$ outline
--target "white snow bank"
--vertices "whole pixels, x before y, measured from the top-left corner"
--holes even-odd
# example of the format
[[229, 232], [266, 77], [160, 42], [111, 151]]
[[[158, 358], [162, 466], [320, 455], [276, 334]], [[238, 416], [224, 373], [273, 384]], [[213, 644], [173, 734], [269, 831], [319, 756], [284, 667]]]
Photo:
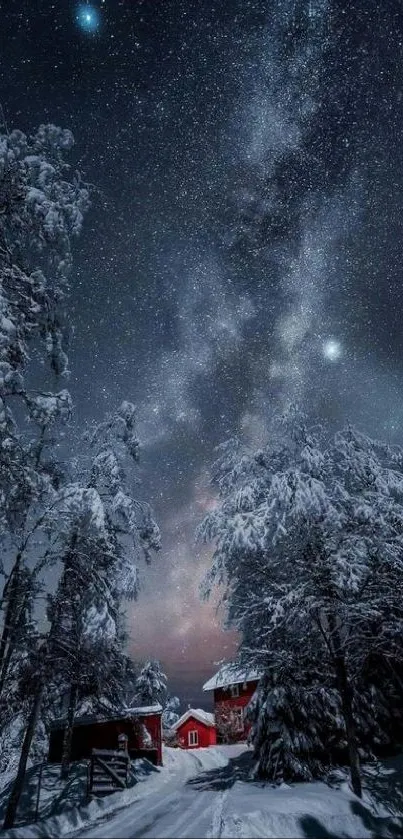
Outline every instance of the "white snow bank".
[[292, 786], [283, 783], [280, 787], [263, 786], [252, 783], [236, 782], [230, 790], [226, 800], [225, 814], [222, 821], [220, 839], [229, 839], [233, 837], [240, 839], [277, 839], [281, 836], [285, 839], [304, 839], [308, 836], [322, 839], [326, 836], [356, 839], [374, 839], [374, 837], [402, 835], [402, 823], [391, 817], [388, 809], [377, 806], [367, 793], [361, 802], [351, 791], [346, 782], [338, 790], [320, 782], [303, 783]]

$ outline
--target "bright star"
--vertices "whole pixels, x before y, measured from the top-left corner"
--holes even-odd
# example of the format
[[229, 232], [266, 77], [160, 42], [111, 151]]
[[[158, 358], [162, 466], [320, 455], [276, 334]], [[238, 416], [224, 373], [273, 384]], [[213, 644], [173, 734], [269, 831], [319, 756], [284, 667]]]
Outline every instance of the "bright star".
[[100, 17], [96, 8], [87, 4], [82, 4], [77, 7], [76, 19], [81, 29], [86, 32], [90, 33], [94, 33], [98, 30], [100, 23]]
[[341, 346], [338, 340], [332, 339], [328, 339], [323, 345], [323, 354], [326, 359], [330, 361], [336, 361], [340, 358], [342, 351]]

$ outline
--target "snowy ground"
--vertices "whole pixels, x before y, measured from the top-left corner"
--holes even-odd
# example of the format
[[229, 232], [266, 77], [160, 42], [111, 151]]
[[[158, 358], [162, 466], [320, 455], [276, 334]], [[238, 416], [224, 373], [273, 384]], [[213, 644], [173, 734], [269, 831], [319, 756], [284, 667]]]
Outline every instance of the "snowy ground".
[[69, 811], [34, 825], [3, 833], [1, 837], [54, 837], [63, 836], [67, 839], [111, 839], [118, 836], [122, 839], [215, 839], [243, 839], [289, 837], [313, 839], [365, 839], [376, 837], [403, 837], [403, 820], [394, 814], [403, 813], [402, 760], [390, 761], [388, 769], [367, 771], [364, 801], [359, 801], [350, 791], [341, 774], [332, 787], [321, 783], [286, 785], [276, 788], [247, 781], [251, 765], [251, 753], [244, 745], [211, 747], [188, 752], [171, 749], [165, 749], [163, 768], [150, 774], [133, 788]]

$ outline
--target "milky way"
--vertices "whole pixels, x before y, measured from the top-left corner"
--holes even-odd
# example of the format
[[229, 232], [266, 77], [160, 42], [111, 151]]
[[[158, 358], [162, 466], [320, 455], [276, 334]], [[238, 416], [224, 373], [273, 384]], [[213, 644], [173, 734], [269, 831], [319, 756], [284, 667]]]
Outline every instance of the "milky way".
[[160, 656], [184, 699], [197, 701], [197, 687], [217, 659], [230, 656], [235, 640], [221, 632], [214, 604], [199, 604], [198, 586], [210, 558], [207, 551], [193, 544], [194, 529], [208, 506], [214, 502], [207, 479], [216, 444], [239, 433], [253, 445], [262, 445], [272, 409], [299, 400], [311, 416], [338, 428], [347, 418], [374, 435], [402, 441], [403, 397], [401, 298], [403, 164], [399, 153], [403, 140], [402, 9], [390, 0], [381, 6], [374, 0], [294, 0], [235, 0], [227, 4], [219, 0], [141, 0], [91, 4], [102, 22], [95, 38], [77, 27], [77, 4], [50, 5], [41, 0], [36, 15], [29, 0], [7, 6], [1, 98], [9, 124], [26, 130], [47, 119], [73, 128], [77, 144], [77, 165], [94, 187], [93, 210], [77, 248], [71, 307], [76, 326], [70, 354], [77, 427], [127, 397], [137, 403], [142, 452], [143, 495], [152, 501], [162, 529], [164, 551], [143, 575], [144, 591], [129, 616], [134, 654]]

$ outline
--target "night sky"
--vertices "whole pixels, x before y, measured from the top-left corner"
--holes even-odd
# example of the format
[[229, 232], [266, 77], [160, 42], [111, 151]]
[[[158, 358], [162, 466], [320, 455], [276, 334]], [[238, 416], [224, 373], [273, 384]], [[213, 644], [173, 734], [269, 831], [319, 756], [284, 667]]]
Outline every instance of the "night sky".
[[197, 586], [208, 564], [209, 550], [194, 547], [194, 529], [213, 500], [207, 481], [216, 444], [237, 433], [257, 447], [263, 442], [270, 411], [297, 399], [311, 416], [338, 427], [348, 419], [375, 436], [403, 443], [403, 321], [402, 314], [403, 210], [403, 3], [390, 0], [95, 0], [89, 5], [71, 0], [3, 0], [0, 4], [0, 100], [9, 127], [28, 131], [47, 121], [72, 129], [76, 140], [74, 163], [93, 186], [93, 205], [75, 252], [70, 316], [76, 327], [69, 353], [77, 427], [128, 398], [138, 406], [143, 496], [152, 503], [163, 537], [163, 550], [143, 576], [143, 592], [128, 614], [134, 657], [159, 657], [183, 702], [204, 703], [199, 686], [215, 670], [214, 662], [231, 655], [236, 639], [221, 630], [214, 604], [200, 604]]

